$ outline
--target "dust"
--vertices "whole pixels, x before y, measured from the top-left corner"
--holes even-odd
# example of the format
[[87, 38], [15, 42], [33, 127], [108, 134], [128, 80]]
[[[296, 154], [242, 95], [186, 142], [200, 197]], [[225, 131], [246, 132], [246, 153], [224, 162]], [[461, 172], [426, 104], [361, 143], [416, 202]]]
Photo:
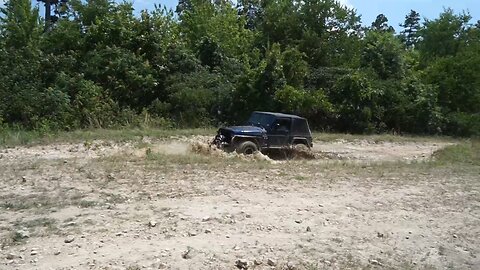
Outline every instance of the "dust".
[[152, 147], [150, 147], [152, 151], [157, 152], [159, 152], [168, 155], [186, 155], [189, 153], [190, 149], [188, 144], [181, 142], [170, 142], [168, 143], [159, 143], [155, 144], [154, 143]]
[[289, 150], [291, 155], [292, 159], [301, 159], [312, 160], [317, 159], [322, 157], [321, 153], [317, 153], [313, 152], [310, 148], [305, 147], [299, 148], [297, 147], [295, 147]]
[[201, 140], [192, 140], [189, 145], [190, 149], [189, 150], [193, 153], [194, 153], [207, 156], [222, 157], [227, 157], [230, 155], [229, 154], [217, 148], [216, 146], [212, 145], [208, 142]]
[[268, 156], [260, 152], [256, 152], [255, 154], [251, 155], [247, 155], [239, 154], [235, 152], [231, 152], [229, 153], [218, 148], [210, 143], [210, 141], [203, 138], [195, 138], [190, 141], [190, 151], [193, 153], [220, 158], [239, 159], [246, 161], [265, 161], [271, 163], [277, 163]]

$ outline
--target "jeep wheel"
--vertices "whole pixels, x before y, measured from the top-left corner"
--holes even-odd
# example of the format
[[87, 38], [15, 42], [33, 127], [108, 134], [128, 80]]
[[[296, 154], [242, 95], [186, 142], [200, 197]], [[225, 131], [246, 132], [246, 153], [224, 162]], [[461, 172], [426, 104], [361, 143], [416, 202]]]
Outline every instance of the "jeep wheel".
[[315, 159], [316, 157], [314, 153], [311, 148], [306, 145], [302, 143], [298, 143], [293, 145], [291, 157], [293, 159]]
[[298, 143], [294, 144], [293, 148], [297, 151], [302, 152], [306, 152], [310, 151], [310, 148], [305, 144], [301, 143]]
[[250, 141], [247, 141], [240, 143], [236, 149], [236, 151], [238, 154], [251, 155], [258, 151], [258, 148], [256, 144]]

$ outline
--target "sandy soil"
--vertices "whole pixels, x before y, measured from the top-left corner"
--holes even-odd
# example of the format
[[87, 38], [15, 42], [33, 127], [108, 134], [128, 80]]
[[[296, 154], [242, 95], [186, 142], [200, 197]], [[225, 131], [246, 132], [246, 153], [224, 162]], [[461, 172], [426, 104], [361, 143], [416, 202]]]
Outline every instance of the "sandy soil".
[[224, 154], [196, 145], [198, 154], [191, 153], [192, 145], [207, 138], [196, 137], [173, 139], [161, 142], [148, 139], [138, 142], [119, 143], [99, 141], [81, 144], [62, 144], [15, 148], [0, 150], [0, 269], [350, 269], [375, 268], [480, 269], [480, 185], [478, 171], [434, 166], [429, 163], [432, 153], [446, 144], [437, 142], [381, 143], [358, 141], [315, 142], [314, 151], [318, 159], [275, 161], [260, 156], [247, 158]]

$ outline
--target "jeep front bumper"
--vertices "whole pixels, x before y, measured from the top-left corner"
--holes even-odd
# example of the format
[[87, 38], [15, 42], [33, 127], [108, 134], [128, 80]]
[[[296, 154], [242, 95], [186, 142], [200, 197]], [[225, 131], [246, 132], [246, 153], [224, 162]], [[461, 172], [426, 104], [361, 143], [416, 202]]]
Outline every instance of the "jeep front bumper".
[[217, 148], [222, 149], [226, 148], [230, 146], [230, 143], [226, 141], [226, 136], [222, 135], [223, 134], [220, 134], [216, 135], [212, 143], [213, 144], [217, 146]]

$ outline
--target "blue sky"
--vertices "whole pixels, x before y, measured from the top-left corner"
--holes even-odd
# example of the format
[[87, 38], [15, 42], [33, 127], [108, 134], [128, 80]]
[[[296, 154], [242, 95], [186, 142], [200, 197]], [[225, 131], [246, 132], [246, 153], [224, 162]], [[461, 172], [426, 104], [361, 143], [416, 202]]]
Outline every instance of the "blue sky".
[[357, 9], [358, 13], [362, 14], [362, 20], [364, 24], [371, 24], [375, 19], [378, 14], [382, 13], [386, 15], [389, 20], [390, 24], [398, 29], [398, 25], [404, 21], [405, 17], [410, 11], [412, 9], [420, 13], [422, 18], [435, 19], [446, 8], [450, 7], [457, 13], [464, 11], [469, 11], [473, 18], [471, 22], [475, 22], [480, 19], [480, 0], [348, 0], [350, 5]]
[[[480, 19], [480, 0], [341, 0], [339, 1], [358, 10], [358, 13], [362, 15], [362, 23], [369, 26], [375, 19], [378, 14], [382, 13], [386, 15], [389, 20], [390, 24], [398, 30], [399, 29], [398, 25], [403, 22], [406, 15], [413, 9], [420, 13], [422, 17], [425, 17], [431, 19], [437, 18], [444, 8], [451, 7], [457, 13], [468, 10], [473, 17], [473, 21], [475, 22]], [[135, 8], [139, 10], [144, 9], [151, 9], [155, 3], [157, 4], [166, 5], [174, 10], [179, 0], [131, 0], [134, 4]]]

